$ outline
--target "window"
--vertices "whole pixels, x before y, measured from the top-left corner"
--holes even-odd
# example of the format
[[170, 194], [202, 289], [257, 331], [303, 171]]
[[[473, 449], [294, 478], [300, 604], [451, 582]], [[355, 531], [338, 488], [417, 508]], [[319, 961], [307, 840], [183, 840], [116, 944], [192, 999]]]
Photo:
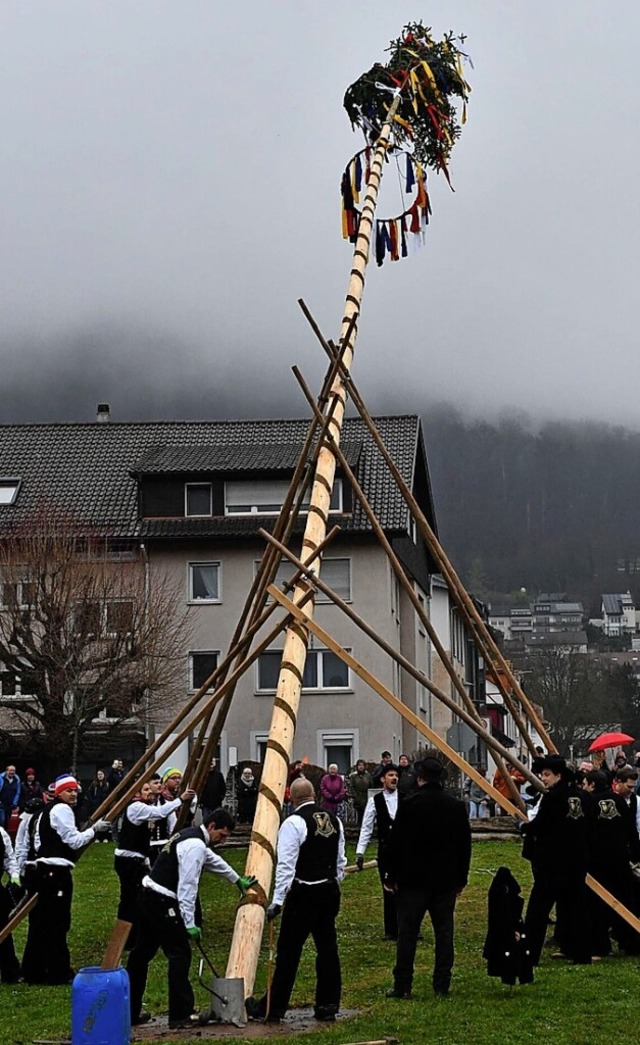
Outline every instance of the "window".
[[220, 602], [220, 562], [201, 562], [199, 563], [189, 563], [189, 600], [200, 602]]
[[[307, 653], [303, 678], [303, 690], [333, 690], [350, 688], [350, 679], [348, 666], [335, 654], [331, 650], [311, 649]], [[282, 655], [282, 650], [264, 652], [258, 659], [258, 691], [272, 691], [276, 690]]]
[[131, 599], [119, 599], [109, 600], [103, 604], [95, 599], [76, 603], [74, 614], [75, 624], [78, 634], [88, 639], [107, 638], [112, 638], [118, 635], [124, 635], [131, 634], [134, 624], [134, 615], [135, 605]]
[[251, 760], [263, 763], [266, 755], [268, 738], [268, 733], [252, 731], [250, 734]]
[[33, 673], [26, 668], [21, 672], [12, 671], [0, 663], [0, 696], [4, 698], [11, 698], [9, 697], [22, 698], [33, 696], [36, 687]]
[[359, 749], [359, 729], [348, 730], [317, 730], [317, 757], [319, 766], [327, 767], [332, 763], [337, 763], [339, 774], [346, 775], [355, 764], [360, 754]]
[[113, 636], [130, 634], [133, 628], [134, 616], [134, 603], [130, 600], [111, 600], [106, 604], [105, 623], [105, 627], [107, 634]]
[[21, 480], [18, 478], [0, 478], [0, 506], [5, 506], [12, 505], [15, 501], [19, 491]]
[[194, 651], [189, 653], [190, 679], [190, 689], [194, 691], [198, 690], [214, 672], [218, 664], [219, 653], [216, 651]]
[[[248, 515], [252, 514], [275, 515], [280, 512], [290, 486], [289, 480], [234, 480], [225, 482], [225, 515]], [[342, 512], [342, 480], [336, 479], [333, 486], [329, 510], [332, 514]], [[310, 490], [308, 490], [301, 508], [303, 512], [308, 509]]]
[[37, 593], [37, 584], [26, 579], [14, 581], [7, 581], [0, 583], [0, 606], [12, 610], [17, 608], [24, 609], [31, 608], [35, 605]]
[[212, 490], [211, 483], [194, 483], [185, 485], [185, 515], [189, 517], [210, 517], [212, 514]]
[[[347, 602], [351, 601], [351, 560], [347, 558], [323, 558], [320, 573], [321, 579], [342, 599]], [[283, 560], [278, 568], [274, 581], [277, 586], [282, 588], [285, 582], [291, 579], [296, 570], [292, 563], [287, 560]], [[319, 591], [316, 599], [316, 603], [331, 603], [331, 599]], [[256, 570], [259, 565], [258, 560], [255, 564]]]

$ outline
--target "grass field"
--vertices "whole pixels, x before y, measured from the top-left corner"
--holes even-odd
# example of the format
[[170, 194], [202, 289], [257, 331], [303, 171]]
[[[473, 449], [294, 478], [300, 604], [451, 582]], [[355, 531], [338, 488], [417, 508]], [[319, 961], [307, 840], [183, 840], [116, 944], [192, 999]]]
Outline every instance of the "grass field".
[[[520, 858], [520, 846], [516, 841], [474, 842], [471, 882], [458, 903], [456, 925], [456, 961], [451, 997], [437, 1000], [431, 990], [432, 940], [427, 918], [417, 956], [413, 999], [407, 1002], [384, 999], [384, 989], [392, 984], [394, 944], [382, 941], [380, 886], [375, 870], [349, 876], [344, 884], [342, 908], [338, 924], [344, 982], [343, 1007], [360, 1010], [358, 1016], [314, 1032], [267, 1039], [272, 1043], [332, 1045], [396, 1036], [402, 1045], [420, 1045], [424, 1042], [452, 1045], [542, 1045], [602, 1045], [603, 1041], [632, 1039], [640, 1010], [639, 960], [616, 955], [592, 967], [574, 966], [551, 960], [548, 950], [532, 985], [510, 988], [487, 976], [481, 953], [486, 929], [486, 896], [493, 871], [502, 864], [511, 867], [527, 896], [530, 885], [529, 865]], [[99, 964], [113, 923], [117, 900], [117, 880], [112, 869], [113, 845], [93, 845], [76, 868], [73, 925], [70, 942], [74, 967]], [[70, 988], [44, 988], [1, 985], [0, 990], [0, 1045], [66, 1038], [70, 1027]], [[216, 965], [224, 971], [238, 892], [218, 876], [204, 875], [201, 891], [205, 919], [204, 942]], [[145, 1004], [154, 1012], [166, 1012], [166, 964], [160, 955], [152, 965]], [[313, 1004], [314, 952], [309, 944], [301, 965], [292, 1005]], [[264, 943], [255, 993], [264, 989], [267, 953]], [[245, 852], [239, 849], [226, 854], [236, 868], [242, 869]], [[199, 1002], [206, 1006], [205, 992], [196, 982], [194, 960], [194, 981]], [[20, 954], [24, 941], [24, 927], [15, 934]]]

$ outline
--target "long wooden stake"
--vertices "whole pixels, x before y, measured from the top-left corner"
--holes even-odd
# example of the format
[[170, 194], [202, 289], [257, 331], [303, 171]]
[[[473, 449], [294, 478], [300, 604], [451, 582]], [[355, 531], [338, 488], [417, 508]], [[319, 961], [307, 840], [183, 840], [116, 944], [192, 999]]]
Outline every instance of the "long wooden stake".
[[[392, 458], [362, 398], [359, 394], [349, 374], [345, 376], [348, 386], [349, 394], [384, 458], [443, 576], [452, 595], [469, 626], [478, 644], [484, 652], [487, 661], [497, 664], [508, 680], [522, 707], [537, 731], [542, 741], [550, 752], [556, 752], [556, 748], [548, 734], [535, 708], [522, 689], [510, 666], [502, 654], [450, 562], [423, 512]], [[510, 711], [514, 708], [511, 698], [498, 673], [496, 682]], [[335, 358], [335, 347], [329, 346], [329, 350]], [[328, 344], [322, 339], [323, 345]]]
[[[526, 813], [516, 807], [503, 796], [460, 755], [452, 748], [434, 731], [424, 723], [372, 674], [349, 653], [327, 632], [302, 610], [294, 605], [281, 593], [276, 589], [272, 589], [272, 593], [282, 605], [286, 605], [290, 612], [300, 623], [305, 625], [325, 646], [331, 650], [407, 721], [426, 737], [446, 756], [512, 815], [524, 823], [528, 820]], [[591, 875], [587, 874], [585, 880], [587, 885], [632, 927], [640, 934], [640, 919], [629, 910]]]
[[[334, 446], [334, 451], [344, 473], [349, 480], [353, 490], [376, 536], [388, 559], [396, 577], [403, 588], [452, 682], [469, 713], [484, 727], [484, 722], [465, 685], [458, 675], [449, 654], [443, 646], [438, 635], [406, 574], [405, 570], [390, 543], [344, 454], [339, 446]], [[507, 771], [501, 756], [494, 752], [494, 758], [498, 769], [506, 783], [514, 802], [524, 808], [524, 804], [514, 781]], [[317, 411], [312, 395], [298, 368], [295, 365], [292, 369], [312, 410]]]
[[[267, 893], [270, 887], [277, 834], [289, 760], [291, 756], [307, 649], [307, 632], [296, 623], [287, 628], [252, 837], [246, 867], [247, 873], [256, 875]], [[341, 348], [344, 352], [341, 370], [349, 372], [352, 362], [372, 235], [374, 217], [384, 162], [390, 142], [391, 128], [400, 100], [398, 93], [392, 102], [372, 159], [371, 170], [361, 214], [341, 329]], [[243, 977], [247, 995], [253, 990], [264, 920], [264, 911], [258, 903], [242, 905], [238, 912], [226, 973], [227, 977]], [[336, 467], [336, 457], [324, 440], [319, 450], [302, 545], [305, 552], [315, 549], [322, 540], [326, 531]], [[330, 391], [331, 431], [334, 441], [339, 444], [346, 399], [345, 379], [338, 373]], [[308, 589], [308, 581], [296, 587], [293, 598], [297, 604]]]

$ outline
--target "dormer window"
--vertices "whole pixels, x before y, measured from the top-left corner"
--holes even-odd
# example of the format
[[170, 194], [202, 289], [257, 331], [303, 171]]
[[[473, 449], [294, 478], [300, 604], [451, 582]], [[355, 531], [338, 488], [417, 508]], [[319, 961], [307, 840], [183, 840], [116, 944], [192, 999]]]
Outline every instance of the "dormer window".
[[212, 487], [211, 483], [190, 483], [185, 485], [185, 515], [188, 517], [211, 517], [212, 513]]
[[0, 506], [7, 506], [15, 503], [19, 490], [21, 482], [20, 478], [0, 478]]

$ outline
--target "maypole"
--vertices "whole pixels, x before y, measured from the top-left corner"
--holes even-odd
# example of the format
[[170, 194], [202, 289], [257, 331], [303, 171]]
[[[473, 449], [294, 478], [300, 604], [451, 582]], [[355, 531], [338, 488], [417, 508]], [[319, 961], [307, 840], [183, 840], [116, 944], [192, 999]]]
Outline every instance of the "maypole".
[[[375, 65], [348, 89], [344, 103], [352, 123], [364, 131], [368, 146], [348, 164], [342, 179], [343, 235], [355, 244], [339, 340], [343, 363], [331, 387], [325, 412], [331, 440], [323, 441], [318, 452], [302, 544], [302, 560], [312, 555], [325, 539], [337, 461], [331, 443], [339, 446], [352, 361], [369, 257], [373, 241], [379, 265], [388, 254], [393, 261], [406, 254], [410, 237], [421, 242], [431, 209], [426, 189], [426, 166], [443, 172], [449, 182], [447, 162], [453, 145], [460, 132], [452, 96], [457, 96], [463, 104], [462, 123], [469, 89], [462, 74], [462, 52], [456, 47], [452, 33], [435, 42], [428, 28], [416, 23], [406, 26], [402, 36], [391, 43], [389, 63]], [[243, 977], [247, 996], [253, 990], [264, 921], [264, 909], [271, 882], [286, 778], [293, 745], [307, 651], [308, 629], [295, 620], [287, 629], [260, 788], [245, 872], [258, 878], [259, 888], [239, 907], [226, 973], [227, 978]], [[405, 156], [407, 193], [415, 189], [415, 200], [396, 217], [374, 221], [384, 163], [392, 150]], [[310, 582], [301, 577], [292, 597], [294, 605], [309, 595]], [[321, 558], [316, 558], [310, 570], [319, 576]], [[361, 210], [358, 206], [363, 183], [366, 188]], [[313, 616], [312, 599], [305, 605], [308, 616]]]

